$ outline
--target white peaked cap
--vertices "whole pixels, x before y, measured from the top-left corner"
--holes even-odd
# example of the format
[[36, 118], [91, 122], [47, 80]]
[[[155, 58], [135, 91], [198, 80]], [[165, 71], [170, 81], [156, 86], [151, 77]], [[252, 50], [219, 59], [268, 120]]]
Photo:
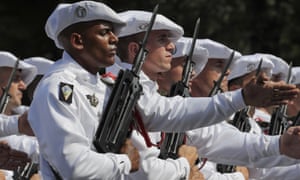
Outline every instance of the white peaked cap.
[[[29, 83], [33, 80], [37, 73], [37, 68], [20, 60], [19, 62], [18, 69], [21, 69], [22, 71], [21, 73], [22, 79], [26, 85], [31, 84]], [[9, 52], [4, 51], [0, 51], [0, 67], [9, 67], [14, 68], [15, 64], [18, 59], [16, 56]]]
[[[212, 59], [213, 58], [218, 59], [222, 59], [229, 60], [231, 54], [233, 50], [233, 49], [230, 48], [226, 46], [225, 45], [215, 41], [208, 39], [200, 39], [199, 43], [201, 44], [199, 45], [207, 49], [209, 54], [208, 55], [208, 59]], [[238, 53], [240, 52], [234, 50], [235, 52], [233, 59], [233, 61], [241, 57], [241, 53]]]
[[288, 75], [289, 67], [289, 65], [282, 59], [278, 57], [271, 54], [257, 53], [258, 54], [262, 56], [264, 56], [271, 60], [273, 63], [275, 67], [273, 68], [272, 73], [272, 74], [276, 75], [280, 75], [280, 79], [284, 81], [285, 81]]
[[[195, 77], [202, 71], [206, 64], [208, 59], [208, 53], [207, 49], [204, 48], [199, 45], [199, 40], [196, 40], [195, 48], [194, 49], [193, 53], [192, 60], [195, 64], [195, 67], [194, 67], [196, 75], [193, 77]], [[190, 51], [191, 46], [192, 44], [192, 40], [194, 39], [187, 37], [181, 37], [176, 43], [176, 52], [173, 56], [173, 58], [187, 56]]]
[[291, 83], [293, 84], [297, 84], [295, 85], [300, 84], [300, 67], [293, 67], [292, 70], [292, 76]]
[[[119, 13], [119, 14], [124, 21], [126, 21], [127, 25], [122, 28], [118, 36], [119, 37], [123, 37], [136, 34], [141, 32], [145, 32], [147, 29], [150, 22], [152, 16], [152, 12], [141, 11], [137, 10], [130, 10], [123, 12]], [[181, 37], [184, 33], [184, 32], [183, 28], [164, 16], [160, 14], [157, 14], [156, 17], [152, 30], [169, 30], [175, 41]]]
[[228, 80], [231, 80], [245, 75], [256, 70], [257, 69], [261, 59], [263, 59], [262, 66], [261, 64], [261, 69], [264, 69], [264, 73], [265, 72], [269, 75], [271, 75], [274, 65], [271, 60], [264, 56], [262, 56], [258, 54], [255, 54], [251, 55], [246, 55], [242, 56], [235, 61], [234, 62], [231, 67], [231, 71], [228, 77]]
[[58, 40], [59, 35], [63, 30], [71, 25], [81, 22], [87, 22], [97, 20], [102, 20], [110, 22], [113, 24], [115, 34], [117, 35], [120, 28], [126, 24], [119, 16], [116, 12], [106, 5], [100, 2], [90, 1], [80, 1], [73, 4], [63, 3], [59, 4], [49, 17], [46, 23], [45, 28], [46, 33], [48, 37], [55, 41], [56, 46], [61, 49], [64, 49], [61, 45]]
[[37, 74], [39, 75], [43, 75], [47, 72], [49, 68], [54, 62], [54, 61], [47, 59], [43, 57], [32, 57], [24, 59], [24, 63], [25, 62], [34, 66], [37, 68]]

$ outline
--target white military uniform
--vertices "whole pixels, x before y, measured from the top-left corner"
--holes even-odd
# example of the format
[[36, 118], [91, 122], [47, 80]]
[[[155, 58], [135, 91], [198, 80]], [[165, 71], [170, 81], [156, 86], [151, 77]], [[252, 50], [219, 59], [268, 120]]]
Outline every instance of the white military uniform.
[[[299, 179], [300, 175], [299, 170], [299, 164], [296, 164], [288, 166], [282, 167], [260, 168], [248, 168], [249, 174], [249, 179], [255, 180], [262, 179], [260, 180], [269, 179], [276, 180], [287, 179]], [[269, 114], [256, 108], [253, 117], [249, 119], [250, 121], [251, 129], [249, 133], [260, 135], [264, 133], [268, 133], [269, 128], [270, 118], [271, 118]], [[266, 56], [266, 54], [256, 54], [252, 55], [243, 57], [245, 63], [249, 63], [248, 68], [251, 63], [258, 64], [258, 62], [263, 56], [265, 62], [272, 60], [273, 56]], [[233, 68], [231, 76], [239, 77], [244, 75], [248, 73], [240, 66], [246, 67], [246, 64], [237, 65], [237, 66]], [[287, 64], [279, 68], [287, 70], [288, 66]], [[270, 66], [269, 68], [273, 74], [274, 72], [274, 66], [272, 67]], [[275, 65], [276, 70], [276, 63], [274, 61], [270, 61]], [[265, 127], [261, 127], [257, 124], [263, 125]], [[275, 72], [277, 74], [279, 73], [277, 69]], [[262, 67], [264, 69], [264, 62]], [[282, 76], [285, 77], [287, 76]]]
[[[198, 152], [201, 157], [207, 157], [211, 160], [213, 160], [216, 162], [221, 162], [227, 164], [237, 164], [244, 165], [257, 166], [264, 167], [270, 165], [271, 166], [289, 164], [294, 164], [296, 160], [281, 158], [274, 160], [274, 156], [279, 155], [279, 137], [274, 137], [258, 136], [239, 132], [236, 128], [229, 125], [225, 123], [215, 125], [187, 132], [189, 145], [197, 146]], [[129, 64], [120, 62], [120, 58], [116, 58], [116, 63], [112, 66], [106, 69], [109, 72], [117, 73], [123, 67], [130, 68]], [[146, 89], [153, 89], [155, 83], [149, 79], [148, 84], [144, 84], [142, 80], [141, 83], [143, 86], [144, 94], [146, 93], [144, 86], [151, 84], [153, 88], [149, 87]], [[236, 143], [232, 144], [232, 141], [224, 141], [224, 137], [236, 137]], [[158, 95], [157, 90], [152, 90], [152, 96], [147, 95], [151, 97], [157, 96], [157, 98], [163, 98], [165, 97]], [[143, 73], [141, 73], [141, 77], [147, 78], [147, 76]], [[244, 153], [233, 154], [230, 152], [242, 152]], [[253, 147], [253, 151], [249, 151], [249, 147], [250, 146]], [[150, 102], [154, 103], [155, 98], [151, 98], [154, 99]], [[243, 144], [249, 143], [248, 147]], [[158, 107], [161, 104], [155, 103]], [[157, 157], [157, 154], [153, 154], [154, 157]], [[164, 98], [167, 99], [174, 99], [172, 98]], [[184, 119], [188, 121], [188, 118]], [[162, 118], [161, 122], [164, 120]], [[218, 160], [223, 159], [220, 161]], [[144, 95], [141, 98], [142, 99]]]
[[[108, 99], [110, 91], [104, 83], [100, 79], [99, 75], [92, 75], [75, 62], [66, 52], [63, 52], [63, 58], [55, 63], [38, 86], [29, 113], [29, 117], [30, 123], [39, 141], [41, 154], [41, 170], [44, 179], [54, 179], [53, 174], [50, 169], [49, 164], [53, 166], [64, 179], [119, 179], [122, 174], [128, 174], [131, 168], [129, 158], [125, 155], [108, 153], [104, 154], [96, 152], [92, 142], [94, 136], [102, 113], [103, 107]], [[62, 90], [65, 95], [66, 99], [71, 98], [72, 102], [70, 103], [59, 100], [60, 83], [66, 83]], [[93, 106], [86, 95], [94, 96], [98, 101], [97, 106]]]
[[19, 115], [8, 116], [6, 115], [0, 114], [0, 137], [5, 136], [16, 134], [20, 133], [19, 132], [18, 125], [18, 121]]
[[[133, 144], [138, 148], [142, 161], [140, 170], [134, 173], [131, 173], [128, 177], [128, 179], [134, 179], [138, 180], [143, 179], [148, 179], [163, 180], [168, 179], [175, 180], [185, 178], [183, 179], [188, 179], [189, 175], [190, 167], [188, 161], [184, 158], [179, 158], [175, 160], [170, 158], [165, 160], [158, 158], [160, 151], [157, 147], [152, 147], [148, 148], [142, 135], [134, 131], [131, 138], [133, 140]], [[185, 52], [189, 47], [191, 43], [191, 39], [183, 38], [176, 42], [177, 51], [174, 57], [178, 57], [183, 56]], [[195, 46], [195, 52], [193, 55], [193, 59], [197, 60], [204, 64], [207, 62], [207, 51], [199, 46]], [[130, 69], [132, 64], [122, 63], [119, 58], [116, 58], [116, 65], [113, 67], [117, 69], [108, 68], [108, 71], [113, 71], [115, 72], [122, 68], [120, 67]], [[161, 132], [150, 132], [149, 135], [152, 143], [156, 143], [161, 141]], [[186, 40], [190, 44], [184, 45]], [[197, 71], [198, 73], [203, 69], [198, 69]]]

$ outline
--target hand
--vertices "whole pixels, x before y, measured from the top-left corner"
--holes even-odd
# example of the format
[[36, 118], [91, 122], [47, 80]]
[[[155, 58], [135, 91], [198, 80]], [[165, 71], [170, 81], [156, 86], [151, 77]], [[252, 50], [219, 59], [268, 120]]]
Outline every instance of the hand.
[[125, 154], [127, 154], [131, 162], [131, 171], [129, 172], [133, 172], [138, 170], [139, 166], [139, 162], [140, 158], [138, 150], [134, 147], [131, 140], [129, 139], [127, 139], [124, 144], [121, 148], [120, 153]]
[[0, 180], [5, 180], [6, 178], [5, 177], [5, 173], [4, 172], [0, 170]]
[[7, 143], [3, 141], [1, 141], [0, 144], [0, 169], [13, 170], [17, 170], [18, 166], [24, 168], [27, 162], [31, 162], [26, 153], [19, 151], [11, 149]]
[[187, 159], [190, 165], [190, 167], [193, 167], [195, 164], [198, 158], [198, 156], [197, 149], [195, 147], [186, 145], [181, 145], [178, 150], [178, 155], [179, 157], [183, 157]]
[[246, 105], [250, 105], [258, 107], [269, 107], [267, 106], [286, 104], [291, 100], [295, 99], [299, 93], [299, 89], [297, 89], [295, 85], [290, 84], [286, 84], [286, 83], [282, 81], [280, 82], [274, 82], [269, 80], [262, 76], [260, 76], [257, 80], [254, 76], [253, 78], [242, 90], [244, 98], [244, 101]]
[[41, 180], [42, 179], [40, 175], [37, 173], [35, 174], [32, 176], [31, 176], [30, 180]]
[[246, 167], [238, 166], [237, 165], [236, 170], [237, 172], [241, 172], [243, 175], [245, 179], [246, 180], [250, 179], [249, 178], [249, 172], [247, 168]]
[[34, 134], [30, 125], [28, 121], [28, 113], [26, 110], [26, 112], [22, 114], [19, 118], [18, 123], [19, 132], [23, 134], [29, 135], [30, 136], [34, 136]]
[[281, 136], [280, 139], [280, 143], [279, 147], [280, 153], [293, 158], [300, 159], [300, 126], [289, 127]]
[[203, 174], [199, 171], [199, 168], [195, 165], [191, 168], [189, 176], [189, 180], [203, 180], [205, 179]]

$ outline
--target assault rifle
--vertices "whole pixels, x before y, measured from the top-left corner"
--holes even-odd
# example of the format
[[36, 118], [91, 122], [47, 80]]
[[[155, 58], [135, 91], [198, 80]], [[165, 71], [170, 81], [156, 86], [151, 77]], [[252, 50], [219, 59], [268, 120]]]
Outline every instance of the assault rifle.
[[[289, 120], [287, 114], [286, 116], [287, 105], [281, 105], [278, 107], [276, 107], [272, 114], [271, 119], [270, 126], [269, 135], [279, 135], [283, 133], [289, 126]], [[290, 62], [289, 67], [287, 79], [286, 78], [286, 83], [289, 84], [291, 79], [292, 63], [293, 62]]]
[[208, 96], [210, 97], [215, 95], [219, 93], [219, 92], [223, 92], [223, 91], [220, 87], [221, 84], [224, 78], [224, 77], [230, 66], [234, 57], [235, 52], [233, 50], [232, 52], [225, 67], [224, 68], [221, 75], [217, 81], [214, 81], [214, 86], [210, 92]]
[[[196, 22], [195, 29], [194, 28], [193, 38], [189, 53], [185, 60], [185, 64], [183, 69], [182, 80], [172, 85], [169, 96], [171, 97], [174, 96], [179, 95], [183, 97], [189, 97], [189, 85], [188, 87], [190, 77], [193, 70], [194, 63], [192, 60], [192, 58], [197, 38], [199, 32], [200, 18], [198, 18]], [[170, 158], [175, 159], [179, 158], [178, 157], [177, 152], [178, 152], [178, 148], [183, 144], [184, 144], [185, 134], [184, 132], [171, 132], [169, 133], [165, 133], [165, 137], [160, 147], [160, 153], [159, 158], [164, 159]]]
[[[251, 108], [249, 107], [247, 107], [236, 113], [233, 119], [233, 125], [239, 129], [240, 131], [245, 132], [249, 132], [251, 128], [251, 126], [249, 120], [249, 112]], [[261, 59], [259, 63], [258, 67], [256, 71], [256, 77], [258, 76], [261, 70], [262, 62], [263, 64], [263, 59]]]
[[5, 88], [2, 88], [2, 95], [0, 101], [0, 113], [4, 113], [6, 106], [9, 100], [9, 95], [8, 93], [11, 86], [13, 80], [14, 80], [16, 72], [18, 68], [19, 62], [19, 57], [15, 63], [9, 78], [8, 81], [8, 82]]
[[109, 98], [108, 103], [104, 111], [103, 116], [101, 120], [95, 135], [93, 142], [98, 152], [109, 152], [118, 153], [125, 141], [128, 136], [130, 126], [133, 122], [133, 111], [136, 104], [139, 98], [142, 93], [142, 87], [139, 82], [139, 74], [145, 58], [147, 50], [146, 51], [146, 46], [148, 38], [156, 17], [158, 9], [158, 5], [156, 5], [153, 12], [148, 28], [144, 36], [143, 41], [139, 45], [139, 50], [134, 60], [133, 66], [131, 70], [120, 70], [111, 94]]
[[300, 112], [298, 112], [298, 113], [294, 119], [291, 121], [293, 122], [293, 126], [299, 126], [300, 124]]
[[[251, 128], [249, 117], [249, 112], [251, 109], [251, 107], [247, 107], [235, 113], [233, 120], [232, 125], [239, 129], [240, 131], [245, 132], [249, 132]], [[236, 172], [236, 166], [234, 165], [221, 164], [217, 164], [217, 171], [223, 173], [229, 173]], [[258, 67], [256, 71], [256, 77], [258, 76], [261, 70], [263, 59], [261, 59], [259, 63]]]
[[14, 171], [13, 179], [16, 180], [30, 180], [30, 179], [34, 174], [38, 173], [38, 164], [30, 162], [29, 164], [29, 162], [27, 163], [26, 164], [24, 168], [18, 167], [17, 170]]

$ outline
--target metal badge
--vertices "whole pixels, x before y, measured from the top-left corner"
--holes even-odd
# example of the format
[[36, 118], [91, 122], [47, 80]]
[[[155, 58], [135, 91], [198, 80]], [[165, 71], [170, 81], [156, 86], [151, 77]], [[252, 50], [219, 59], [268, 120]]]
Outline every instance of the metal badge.
[[73, 86], [73, 85], [61, 82], [59, 86], [59, 100], [60, 100], [69, 104], [73, 103], [72, 102]]
[[144, 23], [138, 26], [139, 31], [140, 30], [146, 30], [148, 28], [149, 24], [150, 23]]
[[80, 18], [84, 18], [87, 14], [87, 10], [83, 7], [82, 6], [78, 6], [75, 11], [76, 16]]
[[256, 64], [252, 63], [249, 63], [247, 66], [247, 72], [251, 72], [255, 70], [256, 68]]
[[86, 95], [87, 98], [92, 106], [95, 107], [98, 105], [99, 101], [97, 97], [96, 98], [95, 94], [91, 95]]

